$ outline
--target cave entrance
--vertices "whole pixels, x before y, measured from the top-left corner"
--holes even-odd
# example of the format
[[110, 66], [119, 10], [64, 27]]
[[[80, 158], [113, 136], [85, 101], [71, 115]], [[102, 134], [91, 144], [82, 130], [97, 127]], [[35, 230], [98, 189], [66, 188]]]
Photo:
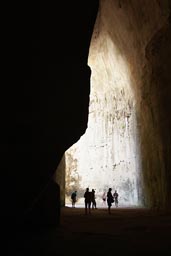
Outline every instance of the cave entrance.
[[113, 192], [117, 190], [119, 194], [119, 203], [120, 207], [133, 207], [142, 205], [141, 188], [141, 163], [138, 138], [138, 133], [136, 115], [136, 101], [132, 88], [130, 70], [126, 60], [112, 40], [111, 36], [98, 16], [93, 34], [89, 53], [88, 64], [91, 68], [92, 72], [91, 79], [91, 88], [89, 110], [89, 115], [87, 129], [85, 133], [78, 142], [68, 149], [65, 153], [65, 204], [69, 206], [71, 202], [70, 196], [72, 191], [77, 190], [78, 194], [78, 200], [77, 205], [84, 206], [84, 200], [83, 195], [87, 187], [96, 190], [97, 207], [103, 207], [102, 194], [106, 192], [110, 186]]

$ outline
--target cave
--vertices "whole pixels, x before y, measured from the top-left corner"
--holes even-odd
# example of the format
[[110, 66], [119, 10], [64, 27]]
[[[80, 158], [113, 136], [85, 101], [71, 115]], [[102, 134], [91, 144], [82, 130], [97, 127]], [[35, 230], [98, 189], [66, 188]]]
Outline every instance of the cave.
[[[57, 171], [57, 180], [62, 183], [62, 187], [65, 187], [64, 175], [59, 174], [66, 171], [69, 180], [73, 180], [75, 174], [76, 178], [75, 184], [70, 185], [67, 182], [67, 202], [69, 202], [69, 197], [72, 189], [79, 189], [83, 195], [84, 188], [90, 185], [94, 187], [99, 184], [103, 189], [114, 186], [112, 183], [117, 183], [122, 193], [122, 186], [128, 187], [125, 191], [122, 196], [128, 199], [128, 204], [137, 205], [141, 205], [151, 208], [167, 208], [170, 201], [167, 173], [165, 163], [166, 158], [165, 151], [169, 152], [170, 143], [168, 141], [164, 146], [163, 129], [163, 121], [168, 123], [169, 113], [166, 119], [164, 117], [164, 112], [170, 111], [168, 96], [159, 92], [159, 83], [162, 83], [160, 75], [161, 70], [165, 69], [161, 60], [165, 55], [162, 45], [166, 43], [164, 33], [168, 34], [169, 7], [169, 3], [146, 3], [138, 14], [139, 3], [135, 4], [131, 7], [129, 3], [120, 1], [117, 4], [112, 1], [101, 1], [90, 45], [88, 63], [92, 71], [91, 80], [89, 115], [89, 122], [84, 136], [67, 151], [62, 159]], [[92, 173], [95, 177], [88, 180], [79, 187], [79, 179], [83, 180], [82, 175], [90, 177]], [[104, 182], [105, 174], [108, 178], [106, 186], [101, 184], [98, 174]], [[119, 173], [116, 175], [111, 173], [110, 168]], [[61, 199], [63, 204], [65, 204], [64, 192]], [[169, 82], [166, 78], [166, 87], [169, 88]], [[78, 157], [83, 164], [78, 165]], [[127, 195], [133, 193], [132, 198]], [[92, 140], [98, 140], [99, 137], [99, 143]], [[97, 150], [102, 146], [102, 150]], [[90, 117], [94, 114], [94, 118]], [[59, 178], [63, 176], [63, 180]], [[127, 205], [125, 200], [124, 205]], [[74, 159], [76, 163], [74, 166]], [[118, 179], [122, 176], [121, 180]]]
[[[90, 85], [91, 84], [89, 106], [89, 112], [87, 128], [84, 134], [77, 143], [76, 143], [65, 152], [63, 163], [65, 160], [65, 199], [67, 205], [71, 204], [70, 196], [73, 190], [77, 190], [77, 204], [84, 207], [84, 200], [83, 196], [86, 187], [96, 188], [96, 199], [98, 207], [103, 206], [102, 195], [107, 192], [109, 187], [113, 188], [113, 192], [116, 188], [119, 193], [120, 203], [120, 207], [135, 207], [144, 205], [144, 196], [141, 166], [140, 146], [138, 133], [137, 112], [137, 108], [136, 98], [133, 91], [133, 85], [134, 81], [131, 75], [130, 65], [127, 61], [124, 55], [115, 43], [112, 34], [124, 35], [119, 26], [111, 27], [111, 23], [106, 18], [112, 15], [105, 5], [101, 5], [96, 21], [92, 37], [89, 51], [88, 64], [92, 70]], [[119, 37], [119, 46], [125, 38]]]
[[[2, 89], [1, 112], [1, 172], [2, 176], [1, 195], [1, 226], [9, 245], [6, 249], [17, 255], [38, 252], [56, 255], [71, 251], [72, 242], [79, 238], [80, 246], [90, 245], [89, 249], [103, 253], [103, 243], [104, 239], [110, 253], [114, 242], [118, 241], [118, 249], [128, 252], [165, 252], [170, 249], [171, 187], [171, 114], [171, 72], [171, 5], [169, 0], [137, 0], [87, 0], [85, 1], [56, 1], [36, 3], [23, 3], [23, 13], [16, 5], [8, 17], [7, 28], [3, 33], [6, 40], [4, 44], [3, 68], [5, 77]], [[100, 136], [94, 136], [91, 140], [100, 139], [104, 149], [93, 155], [100, 157], [95, 166], [103, 169], [104, 174], [109, 175], [106, 171], [112, 165], [111, 172], [123, 173], [122, 179], [127, 178], [126, 174], [121, 171], [126, 167], [128, 174], [131, 169], [134, 174], [129, 184], [134, 184], [134, 192], [129, 201], [145, 208], [138, 211], [116, 211], [110, 218], [102, 214], [93, 215], [85, 220], [79, 211], [69, 212], [65, 204], [66, 185], [65, 180], [66, 159], [64, 154], [85, 136], [89, 128], [90, 114], [96, 114], [96, 130]], [[75, 227], [72, 221], [80, 219], [80, 223]], [[92, 112], [95, 105], [99, 113]], [[98, 166], [101, 158], [106, 160]], [[89, 227], [94, 228], [94, 223], [98, 224], [93, 231]], [[96, 243], [93, 247], [91, 236]]]

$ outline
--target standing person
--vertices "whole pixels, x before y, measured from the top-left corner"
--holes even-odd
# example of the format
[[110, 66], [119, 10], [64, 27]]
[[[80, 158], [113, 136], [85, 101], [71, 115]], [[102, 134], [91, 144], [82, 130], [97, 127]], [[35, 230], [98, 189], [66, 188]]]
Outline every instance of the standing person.
[[114, 202], [113, 196], [111, 190], [112, 192], [112, 188], [109, 188], [108, 192], [107, 193], [107, 199], [108, 209], [108, 213], [111, 214], [111, 209], [110, 211], [113, 202]]
[[116, 189], [113, 195], [116, 208], [117, 206], [118, 208], [118, 196], [119, 196], [117, 192], [117, 191]]
[[106, 205], [106, 192], [104, 192], [102, 196], [103, 204]]
[[75, 208], [75, 204], [77, 200], [77, 191], [75, 191], [71, 194], [72, 206], [74, 208]]
[[93, 208], [97, 209], [96, 205], [96, 201], [95, 190], [93, 188], [91, 193], [92, 193], [91, 197], [92, 195], [92, 209], [95, 209]]
[[92, 195], [90, 194], [92, 194], [89, 190], [89, 188], [86, 188], [86, 190], [84, 194], [85, 202], [85, 214], [89, 213], [90, 215], [91, 213], [91, 207]]

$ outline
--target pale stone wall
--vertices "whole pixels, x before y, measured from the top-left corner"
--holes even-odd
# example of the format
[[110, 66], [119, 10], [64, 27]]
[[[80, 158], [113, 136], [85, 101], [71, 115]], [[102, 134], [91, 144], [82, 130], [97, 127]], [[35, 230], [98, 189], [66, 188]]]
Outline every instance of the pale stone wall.
[[[140, 205], [141, 201], [140, 197], [141, 191], [139, 181], [140, 173], [138, 141], [136, 114], [136, 104], [134, 95], [131, 86], [130, 71], [127, 63], [116, 47], [107, 31], [99, 21], [100, 17], [98, 17], [90, 49], [89, 58], [89, 65], [92, 71], [91, 82], [91, 88], [88, 127], [84, 136], [66, 152], [66, 173], [70, 173], [71, 177], [69, 187], [75, 182], [75, 186], [79, 192], [79, 197], [82, 198], [85, 187], [95, 188], [99, 203], [102, 202], [101, 197], [104, 192], [110, 187], [118, 190], [120, 197], [120, 205], [126, 206], [135, 205]], [[71, 155], [73, 156], [71, 160]], [[81, 198], [80, 201], [83, 202]]]
[[170, 128], [170, 82], [169, 69], [171, 56], [169, 46], [171, 41], [170, 24], [170, 12], [169, 1], [142, 0], [138, 1], [129, 1], [101, 0], [99, 12], [95, 27], [90, 49], [88, 62], [92, 70], [88, 128], [85, 134], [78, 143], [74, 145], [68, 152], [72, 152], [75, 163], [73, 170], [66, 154], [70, 176], [78, 177], [79, 181], [80, 198], [86, 187], [95, 188], [100, 197], [104, 189], [111, 187], [118, 190], [122, 205], [144, 205], [150, 207], [164, 208], [171, 201], [169, 184], [170, 176]]

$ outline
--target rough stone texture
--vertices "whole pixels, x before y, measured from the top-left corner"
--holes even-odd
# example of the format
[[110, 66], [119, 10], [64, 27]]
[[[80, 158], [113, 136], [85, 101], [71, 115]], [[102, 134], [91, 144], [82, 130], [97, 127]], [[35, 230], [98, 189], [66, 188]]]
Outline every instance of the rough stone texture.
[[[2, 48], [4, 55], [2, 60], [4, 75], [1, 97], [1, 133], [0, 148], [2, 181], [1, 192], [2, 197], [1, 204], [1, 220], [6, 224], [16, 221], [17, 225], [23, 218], [29, 209], [39, 212], [48, 210], [47, 200], [49, 191], [55, 190], [56, 185], [51, 181], [63, 154], [72, 144], [76, 142], [85, 131], [87, 126], [90, 78], [91, 72], [87, 65], [89, 46], [98, 5], [98, 1], [85, 0], [87, 1], [63, 1], [49, 2], [41, 1], [41, 5], [22, 3], [23, 13], [16, 4], [4, 19], [8, 27], [3, 31], [4, 44]], [[160, 207], [168, 209], [171, 204], [171, 180], [170, 155], [171, 137], [170, 133], [171, 123], [170, 111], [171, 93], [170, 86], [171, 82], [170, 67], [171, 54], [170, 47], [170, 1], [140, 0], [125, 1], [103, 0], [101, 4], [101, 15], [113, 43], [117, 46], [120, 53], [127, 62], [131, 73], [132, 85], [136, 97], [138, 125], [140, 133], [140, 141], [144, 184], [146, 193], [145, 198], [145, 205], [153, 207]]]
[[[141, 181], [141, 175], [140, 154], [138, 145], [139, 135], [137, 131], [136, 110], [136, 100], [132, 88], [131, 73], [125, 57], [121, 53], [118, 47], [112, 39], [111, 34], [115, 28], [110, 22], [108, 25], [108, 17], [105, 12], [106, 5], [101, 5], [97, 19], [90, 47], [88, 63], [92, 70], [91, 81], [91, 85], [88, 126], [85, 135], [81, 137], [80, 141], [72, 146], [66, 153], [66, 173], [70, 173], [71, 178], [69, 186], [73, 185], [73, 180], [76, 171], [75, 187], [79, 192], [79, 203], [83, 201], [83, 194], [86, 187], [96, 188], [96, 198], [99, 206], [103, 203], [101, 198], [104, 191], [106, 192], [110, 186], [113, 190], [118, 189], [120, 206], [133, 206], [142, 204]], [[72, 164], [74, 159], [75, 165]], [[71, 159], [70, 155], [74, 156]], [[119, 27], [117, 31], [119, 34]]]
[[[167, 182], [170, 170], [169, 165], [165, 163], [165, 146], [168, 153], [170, 146], [170, 119], [164, 128], [165, 140], [161, 137], [161, 117], [163, 120], [166, 113], [170, 113], [169, 96], [165, 100], [164, 90], [168, 96], [170, 93], [169, 88], [170, 82], [170, 78], [166, 79], [168, 71], [168, 67], [170, 62], [170, 56], [169, 42], [169, 5], [169, 1], [120, 1], [120, 3], [113, 1], [101, 1], [101, 17], [110, 34], [113, 43], [117, 46], [120, 53], [126, 60], [129, 66], [131, 73], [132, 87], [134, 91], [136, 99], [136, 107], [141, 147], [142, 168], [144, 183], [144, 202], [146, 206], [157, 207], [166, 207], [169, 199], [165, 197], [169, 194]], [[161, 34], [163, 30], [162, 41], [156, 36]], [[163, 109], [163, 102], [166, 102], [167, 108]], [[162, 67], [161, 69], [161, 61], [163, 56]], [[160, 45], [163, 41], [167, 42]]]
[[[113, 94], [113, 86], [119, 85], [117, 89], [122, 91], [125, 85], [124, 80], [128, 85], [128, 77], [124, 73], [129, 73], [129, 85], [132, 89], [132, 94], [127, 99], [134, 106], [135, 115], [137, 122], [136, 126], [137, 130], [137, 148], [135, 151], [139, 159], [138, 166], [140, 173], [139, 185], [142, 187], [143, 195], [141, 199], [144, 205], [148, 207], [167, 209], [171, 204], [171, 188], [170, 184], [171, 178], [170, 158], [171, 142], [170, 127], [171, 129], [171, 119], [170, 115], [171, 105], [171, 97], [170, 86], [171, 82], [170, 71], [171, 52], [170, 45], [170, 1], [149, 1], [145, 0], [139, 1], [128, 1], [100, 0], [100, 7], [90, 51], [91, 59], [88, 64], [92, 67], [92, 87], [91, 87], [93, 98], [90, 102], [90, 116], [96, 96], [99, 106], [99, 115], [106, 115], [106, 131], [103, 136], [106, 138], [111, 129], [117, 129], [115, 126], [110, 124], [110, 119], [107, 112], [110, 112], [112, 116], [115, 116], [117, 101], [119, 101], [119, 93], [117, 93], [116, 100], [111, 99]], [[120, 65], [121, 61], [126, 64], [126, 70], [121, 70]], [[115, 106], [115, 112], [109, 111], [113, 103]], [[118, 64], [115, 59], [114, 55], [118, 56]], [[127, 96], [129, 95], [128, 90], [124, 89]], [[121, 131], [118, 127], [118, 138]], [[113, 52], [109, 51], [113, 46]], [[124, 102], [124, 97], [120, 97]], [[101, 136], [104, 131], [100, 131]], [[118, 72], [119, 76], [114, 74]], [[107, 153], [108, 148], [103, 155]], [[106, 90], [106, 83], [108, 87]], [[109, 93], [106, 97], [107, 92]]]
[[[63, 154], [86, 131], [89, 98], [90, 72], [87, 63], [89, 45], [97, 9], [97, 1], [93, 0], [79, 1], [42, 1], [40, 10], [39, 3], [23, 1], [22, 6], [16, 2], [4, 2], [7, 6], [2, 13], [4, 21], [1, 32], [1, 60], [2, 64], [0, 114], [1, 119], [0, 146], [1, 196], [1, 251], [9, 255], [58, 255], [71, 254], [73, 245], [78, 245], [73, 252], [77, 255], [97, 254], [105, 255], [117, 252], [118, 256], [122, 252], [127, 255], [170, 255], [170, 212], [157, 211], [156, 215], [151, 209], [147, 214], [139, 211], [115, 210], [111, 216], [105, 216], [107, 209], [103, 211], [97, 210], [97, 214], [86, 216], [83, 210], [69, 209], [68, 213], [63, 211], [62, 225], [58, 228], [45, 230], [41, 227], [46, 223], [51, 225], [56, 222], [54, 214], [59, 208], [58, 188], [52, 179]], [[170, 1], [164, 0], [112, 0], [103, 0], [100, 8], [107, 14], [106, 27], [110, 28], [111, 38], [128, 63], [132, 80], [132, 87], [136, 96], [136, 104], [141, 151], [145, 196], [145, 205], [153, 207], [161, 208], [168, 210], [171, 206], [171, 133], [171, 106], [171, 82], [170, 63], [171, 59], [170, 28]], [[26, 225], [22, 221], [29, 208], [30, 224], [31, 231], [26, 232]], [[41, 228], [38, 232], [32, 232], [39, 219]], [[23, 230], [18, 229], [21, 223]], [[57, 213], [58, 223], [60, 213]], [[72, 210], [76, 210], [74, 215]]]
[[[171, 79], [170, 75], [171, 55], [171, 51], [170, 47], [171, 43], [171, 25], [168, 19], [162, 28], [154, 35], [149, 43], [146, 48], [146, 57], [151, 70], [149, 77], [149, 95], [147, 98], [147, 102], [151, 102], [150, 106], [151, 116], [153, 128], [153, 134], [151, 134], [154, 142], [147, 147], [146, 154], [144, 151], [144, 155], [149, 154], [151, 155], [147, 164], [152, 170], [148, 176], [147, 172], [146, 183], [144, 184], [148, 184], [151, 180], [152, 188], [150, 191], [150, 196], [156, 198], [153, 202], [153, 204], [157, 204], [157, 208], [160, 205], [167, 208], [170, 207], [171, 198], [170, 194], [171, 188], [170, 184], [171, 178], [170, 158], [169, 156], [171, 152], [171, 138], [170, 134], [171, 122], [170, 112], [171, 108], [171, 98], [170, 91]], [[143, 166], [146, 166], [145, 162]]]

